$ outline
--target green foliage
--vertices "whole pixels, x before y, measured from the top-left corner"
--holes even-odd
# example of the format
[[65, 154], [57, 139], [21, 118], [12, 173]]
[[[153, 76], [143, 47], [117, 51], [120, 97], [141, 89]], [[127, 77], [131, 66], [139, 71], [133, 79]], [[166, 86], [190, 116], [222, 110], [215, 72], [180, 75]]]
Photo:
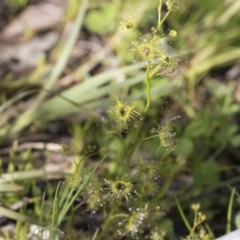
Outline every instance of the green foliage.
[[[201, 165], [196, 168], [196, 171], [194, 177], [195, 180], [194, 185], [197, 187], [195, 188], [200, 188], [206, 186], [206, 185], [209, 187], [215, 186], [217, 185], [219, 181], [219, 177], [218, 173], [219, 169], [219, 165], [216, 162], [212, 161], [207, 161], [202, 163], [201, 164]], [[211, 175], [208, 174], [209, 170], [211, 170]]]
[[[19, 155], [16, 149], [17, 139], [9, 150], [8, 162], [1, 165], [0, 187], [1, 201], [1, 214], [17, 221], [15, 235], [16, 239], [41, 239], [45, 233], [53, 240], [57, 237], [65, 239], [148, 239], [156, 240], [180, 239], [175, 229], [178, 219], [173, 213], [178, 208], [186, 231], [182, 239], [189, 240], [211, 240], [215, 238], [206, 222], [216, 219], [216, 214], [227, 206], [228, 196], [217, 195], [219, 209], [215, 208], [217, 189], [224, 185], [239, 182], [238, 177], [232, 177], [238, 169], [226, 155], [230, 152], [234, 155], [240, 144], [239, 128], [235, 118], [239, 112], [239, 106], [233, 98], [235, 83], [231, 81], [223, 83], [212, 76], [222, 65], [229, 66], [240, 56], [240, 49], [235, 43], [240, 41], [239, 34], [231, 30], [231, 25], [237, 27], [239, 17], [234, 15], [239, 6], [233, 2], [223, 1], [217, 5], [215, 1], [195, 1], [185, 0], [185, 5], [177, 0], [159, 0], [157, 6], [152, 3], [142, 5], [141, 14], [125, 13], [130, 1], [90, 2], [91, 7], [84, 17], [87, 7], [87, 0], [80, 5], [78, 1], [72, 1], [65, 17], [66, 21], [76, 19], [76, 24], [54, 66], [48, 63], [40, 67], [26, 78], [21, 78], [17, 83], [5, 78], [0, 84], [6, 84], [13, 93], [15, 88], [21, 89], [10, 97], [2, 90], [1, 101], [0, 143], [5, 144], [28, 132], [41, 132], [62, 118], [61, 127], [66, 125], [73, 141], [58, 145], [58, 155], [69, 165], [52, 172], [46, 168], [35, 170], [34, 164], [35, 158], [30, 150], [22, 151]], [[75, 49], [74, 45], [82, 23], [90, 33], [103, 38], [116, 53], [100, 59], [97, 52], [82, 61], [81, 65], [74, 64], [64, 68]], [[74, 78], [74, 84], [58, 93], [53, 86], [62, 74], [69, 71]], [[228, 208], [227, 223], [227, 232], [230, 228], [236, 192], [232, 190]], [[18, 102], [30, 97], [29, 107], [22, 112], [16, 110], [13, 115], [8, 109], [15, 109]], [[25, 194], [30, 191], [33, 195], [23, 203], [20, 212], [9, 210], [16, 201], [22, 201]], [[119, 25], [118, 44], [114, 45], [115, 34], [118, 13], [124, 15]], [[74, 228], [73, 222], [83, 222], [91, 219], [88, 229]], [[38, 231], [29, 235], [31, 222], [35, 224]], [[122, 59], [122, 64], [128, 64], [130, 57], [136, 64], [122, 67], [118, 62]], [[38, 184], [38, 178], [44, 179], [45, 184], [42, 190]], [[76, 113], [83, 119], [80, 123], [75, 119]], [[189, 216], [185, 213], [191, 204], [192, 211]], [[99, 74], [99, 69], [109, 67], [109, 69]], [[91, 64], [95, 65], [90, 74], [88, 70]], [[28, 203], [35, 205], [32, 209], [28, 209]], [[239, 227], [238, 214], [234, 220]], [[3, 232], [4, 238], [8, 239], [8, 232]], [[233, 179], [222, 179], [226, 175]], [[52, 154], [44, 154], [44, 159]], [[180, 200], [174, 202], [173, 196]], [[58, 184], [54, 183], [53, 179], [57, 179]]]
[[93, 33], [102, 34], [108, 34], [112, 32], [116, 27], [116, 23], [117, 23], [116, 19], [117, 13], [117, 9], [114, 5], [109, 3], [110, 4], [106, 4], [98, 9], [94, 9], [90, 11], [85, 20], [85, 25], [88, 30]]

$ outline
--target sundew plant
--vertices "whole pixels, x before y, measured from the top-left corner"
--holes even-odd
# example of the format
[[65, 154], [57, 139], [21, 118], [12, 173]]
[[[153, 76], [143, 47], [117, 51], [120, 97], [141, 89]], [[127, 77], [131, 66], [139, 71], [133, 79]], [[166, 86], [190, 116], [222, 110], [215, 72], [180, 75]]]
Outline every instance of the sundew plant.
[[[134, 15], [130, 15], [124, 18], [120, 23], [120, 28], [129, 31], [135, 31], [138, 37], [136, 39], [129, 42], [130, 54], [133, 59], [133, 62], [139, 64], [145, 72], [145, 80], [143, 83], [145, 90], [146, 102], [143, 108], [138, 103], [127, 100], [122, 96], [120, 97], [113, 93], [109, 97], [104, 121], [101, 125], [100, 130], [101, 137], [100, 150], [101, 155], [107, 154], [107, 158], [97, 171], [94, 178], [90, 180], [85, 189], [87, 193], [83, 195], [87, 205], [87, 208], [95, 214], [103, 214], [104, 218], [101, 226], [98, 232], [97, 239], [148, 239], [159, 240], [174, 236], [171, 225], [164, 226], [165, 222], [164, 217], [165, 213], [168, 209], [166, 195], [170, 187], [171, 181], [178, 172], [182, 170], [184, 163], [180, 158], [176, 159], [172, 156], [172, 152], [176, 144], [174, 126], [180, 116], [170, 117], [166, 116], [161, 122], [155, 122], [155, 127], [150, 130], [148, 137], [142, 134], [148, 112], [151, 107], [151, 83], [157, 77], [165, 76], [177, 77], [180, 59], [168, 51], [166, 38], [173, 38], [177, 36], [177, 32], [173, 29], [167, 30], [163, 30], [164, 23], [170, 13], [177, 11], [180, 3], [176, 0], [170, 0], [164, 1], [160, 0], [157, 9], [158, 16], [156, 26], [152, 27], [150, 32], [146, 34], [141, 33], [137, 28]], [[158, 146], [150, 158], [145, 156], [143, 149], [146, 142], [150, 142], [154, 140], [158, 141]], [[105, 170], [102, 169], [105, 164], [108, 166]]]
[[[145, 80], [144, 84], [146, 99], [145, 107], [141, 108], [138, 103], [127, 100], [114, 94], [110, 95], [106, 110], [104, 121], [98, 125], [98, 136], [99, 140], [97, 148], [90, 144], [84, 147], [84, 135], [80, 130], [78, 135], [76, 128], [74, 133], [75, 137], [71, 144], [62, 146], [62, 155], [66, 157], [70, 154], [75, 157], [71, 173], [68, 173], [63, 181], [59, 182], [55, 191], [47, 192], [47, 198], [43, 195], [42, 202], [38, 207], [40, 218], [35, 231], [27, 235], [23, 235], [28, 231], [18, 228], [16, 235], [18, 240], [22, 235], [24, 239], [45, 239], [46, 235], [48, 239], [143, 239], [161, 240], [173, 232], [170, 226], [161, 226], [168, 207], [164, 198], [169, 190], [171, 181], [177, 172], [181, 170], [183, 164], [172, 157], [171, 153], [175, 146], [173, 122], [177, 117], [170, 119], [166, 118], [160, 123], [155, 123], [155, 128], [149, 131], [148, 137], [142, 135], [147, 113], [151, 106], [151, 82], [157, 76], [177, 75], [180, 60], [168, 52], [164, 38], [177, 36], [176, 30], [164, 30], [163, 25], [169, 14], [179, 8], [178, 0], [170, 0], [164, 1], [160, 0], [158, 6], [158, 20], [156, 26], [152, 28], [149, 34], [143, 34], [136, 28], [134, 16], [129, 16], [120, 22], [121, 27], [129, 31], [136, 31], [138, 35], [136, 40], [129, 42], [131, 57], [145, 70]], [[73, 231], [71, 224], [72, 218], [78, 211], [92, 220], [87, 225], [88, 230]], [[150, 159], [145, 157], [141, 149], [145, 143], [154, 139], [158, 140], [158, 145]], [[43, 215], [47, 204], [51, 209], [47, 215]], [[98, 164], [90, 163], [92, 159], [97, 159]], [[64, 228], [60, 228], [64, 220], [67, 221]], [[101, 221], [96, 220], [100, 217]]]
[[[174, 232], [173, 222], [166, 217], [171, 208], [176, 205], [189, 233], [181, 240], [212, 240], [213, 236], [209, 228], [205, 223], [206, 217], [200, 210], [200, 204], [194, 203], [191, 207], [193, 218], [193, 224], [188, 223], [175, 194], [181, 186], [180, 181], [176, 180], [178, 174], [186, 168], [185, 156], [174, 154], [175, 148], [178, 144], [177, 137], [177, 125], [181, 118], [177, 113], [173, 115], [163, 108], [156, 109], [164, 116], [162, 120], [155, 119], [151, 125], [148, 121], [153, 114], [156, 98], [152, 93], [152, 84], [162, 78], [172, 80], [181, 74], [179, 69], [182, 61], [175, 52], [170, 44], [171, 40], [179, 35], [176, 30], [166, 28], [166, 20], [170, 14], [177, 12], [181, 6], [181, 0], [158, 0], [156, 4], [156, 23], [147, 33], [143, 33], [137, 27], [135, 16], [130, 15], [121, 20], [119, 28], [135, 32], [136, 39], [129, 41], [129, 54], [144, 74], [143, 86], [144, 98], [134, 101], [128, 96], [119, 96], [113, 92], [107, 96], [107, 100], [100, 99], [103, 103], [105, 112], [97, 120], [87, 119], [83, 126], [72, 126], [73, 142], [61, 146], [61, 155], [67, 161], [70, 157], [74, 159], [70, 171], [63, 174], [62, 179], [52, 188], [47, 184], [43, 196], [37, 199], [32, 211], [37, 215], [36, 219], [25, 218], [20, 213], [15, 218], [19, 220], [15, 233], [15, 239], [48, 239], [52, 240], [61, 239], [95, 239], [104, 240], [108, 239], [171, 240], [180, 239]], [[40, 190], [35, 182], [31, 182], [32, 192], [39, 194]], [[28, 233], [30, 222], [35, 224], [35, 231]], [[75, 229], [73, 224], [78, 221], [81, 228]], [[65, 97], [64, 101], [77, 105]], [[4, 234], [5, 239], [11, 239], [10, 235]], [[21, 224], [24, 218], [29, 224]], [[153, 127], [148, 129], [149, 124]]]
[[[163, 24], [167, 17], [171, 12], [176, 11], [179, 7], [179, 1], [177, 0], [175, 1], [160, 1], [158, 8], [158, 22], [156, 26], [152, 27], [151, 32], [145, 36], [134, 27], [134, 18], [130, 17], [122, 23], [128, 29], [136, 30], [139, 35], [138, 39], [132, 42], [132, 47], [131, 51], [134, 56], [134, 62], [139, 62], [146, 70], [146, 75], [145, 80], [146, 88], [147, 102], [144, 110], [145, 112], [149, 109], [151, 101], [151, 80], [156, 76], [161, 76], [174, 75], [178, 73], [178, 68], [180, 63], [180, 59], [173, 55], [168, 52], [165, 43], [164, 39], [167, 37], [176, 37], [177, 33], [175, 30], [171, 30], [163, 31]], [[162, 15], [162, 7], [165, 6], [167, 11], [163, 17]]]

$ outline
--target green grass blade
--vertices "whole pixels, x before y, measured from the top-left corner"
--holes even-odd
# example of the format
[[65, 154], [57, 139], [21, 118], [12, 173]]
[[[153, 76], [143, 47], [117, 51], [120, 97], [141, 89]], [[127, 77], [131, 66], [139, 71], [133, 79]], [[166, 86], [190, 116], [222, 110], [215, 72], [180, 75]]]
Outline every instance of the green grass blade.
[[[97, 88], [100, 86], [110, 81], [108, 80], [121, 71], [117, 70], [114, 70], [106, 73], [102, 73], [87, 80], [85, 85], [83, 82], [79, 84], [70, 89], [67, 90], [62, 93], [45, 102], [43, 106], [39, 108], [38, 113], [38, 117], [41, 117], [43, 115], [47, 118], [53, 119], [77, 112], [81, 109], [88, 112], [91, 108], [86, 108], [86, 103], [97, 99], [102, 98], [111, 92], [112, 93], [119, 89], [137, 84], [143, 80], [143, 74], [140, 74], [120, 84], [112, 85], [108, 85], [101, 88]], [[122, 69], [121, 72], [125, 73], [133, 70], [139, 66], [135, 66], [137, 65], [128, 67]], [[97, 102], [99, 103], [99, 99]], [[73, 102], [77, 104], [73, 104]]]
[[96, 240], [96, 238], [98, 234], [99, 229], [98, 228], [95, 232], [93, 238], [92, 236], [92, 240]]
[[0, 193], [6, 192], [4, 193], [13, 192], [17, 192], [21, 191], [22, 187], [18, 185], [10, 183], [0, 183]]
[[233, 204], [235, 192], [235, 188], [232, 188], [231, 194], [229, 202], [227, 216], [227, 220], [226, 233], [230, 233], [231, 231], [231, 222], [232, 214]]
[[177, 198], [175, 196], [175, 199], [177, 206], [178, 209], [184, 223], [186, 227], [189, 231], [190, 232], [191, 231], [191, 227], [182, 209]]
[[31, 90], [24, 92], [20, 93], [17, 95], [11, 98], [0, 106], [0, 112], [1, 114], [4, 110], [9, 108], [12, 104], [21, 99], [37, 91], [35, 90]]
[[43, 170], [32, 170], [30, 171], [21, 171], [10, 173], [6, 173], [1, 175], [0, 179], [0, 183], [5, 183], [10, 182], [16, 180], [20, 180], [32, 178], [43, 177], [50, 177], [53, 173], [53, 176], [55, 176], [59, 174], [60, 177], [61, 175], [62, 177], [63, 173], [57, 172], [47, 172]]
[[62, 222], [65, 216], [75, 200], [79, 195], [83, 188], [89, 180], [100, 165], [106, 158], [108, 156], [104, 156], [106, 157], [102, 158], [96, 166], [90, 173], [86, 178], [85, 180], [75, 193], [74, 196], [73, 194], [69, 200], [60, 211], [58, 218], [58, 225]]
[[[79, 33], [79, 29], [80, 29], [83, 22], [83, 19], [87, 8], [88, 2], [88, 0], [83, 0], [80, 8], [79, 9], [75, 24], [72, 32], [68, 39], [66, 44], [59, 59], [50, 75], [49, 79], [46, 83], [44, 87], [44, 89], [49, 90], [51, 90], [54, 84], [60, 75], [69, 58], [75, 42]], [[20, 115], [16, 122], [11, 130], [13, 134], [16, 134], [31, 123], [36, 117], [36, 114], [38, 110], [38, 107], [41, 103], [48, 93], [45, 91], [41, 91], [36, 99], [34, 103], [27, 111]]]
[[18, 221], [29, 222], [29, 223], [38, 224], [38, 221], [35, 219], [26, 215], [19, 213], [9, 209], [5, 208], [1, 206], [0, 207], [0, 214], [3, 215], [8, 218]]

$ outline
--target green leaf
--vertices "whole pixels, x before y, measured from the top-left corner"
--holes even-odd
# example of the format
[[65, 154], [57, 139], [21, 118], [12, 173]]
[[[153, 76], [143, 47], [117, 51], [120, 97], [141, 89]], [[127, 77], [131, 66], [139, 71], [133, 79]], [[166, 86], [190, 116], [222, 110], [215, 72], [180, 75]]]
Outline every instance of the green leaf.
[[116, 27], [116, 23], [117, 9], [114, 5], [110, 4], [106, 4], [105, 6], [99, 9], [94, 10], [90, 11], [88, 15], [86, 16], [85, 25], [88, 30], [93, 33], [102, 34], [107, 34], [112, 32]]
[[33, 218], [28, 216], [14, 211], [1, 206], [0, 205], [0, 210], [1, 214], [11, 219], [19, 221], [27, 222], [35, 224], [38, 224], [38, 222], [35, 218], [34, 220]]
[[174, 232], [174, 228], [173, 223], [170, 219], [166, 219], [162, 220], [159, 224], [159, 228], [162, 229], [166, 230], [169, 234], [170, 233]]
[[180, 144], [179, 142], [175, 148], [175, 151], [176, 155], [186, 155], [190, 154], [193, 149], [193, 143], [190, 139], [186, 138], [183, 138], [180, 142]]
[[[55, 96], [50, 99], [43, 104], [38, 110], [36, 118], [40, 118], [44, 115], [44, 119], [55, 119], [59, 117], [65, 116], [69, 114], [78, 112], [82, 110], [87, 112], [91, 109], [101, 106], [103, 103], [100, 99], [110, 93], [112, 93], [118, 89], [133, 85], [140, 82], [144, 79], [144, 75], [140, 74], [127, 80], [120, 84], [114, 86], [110, 85], [106, 85], [106, 83], [109, 83], [110, 79], [120, 73], [129, 73], [139, 68], [139, 65], [132, 65], [120, 69], [116, 69], [101, 73], [83, 81], [69, 89], [66, 90], [61, 93], [61, 96]], [[68, 99], [80, 106], [77, 106], [66, 99]], [[96, 99], [98, 101], [92, 101]], [[105, 84], [102, 88], [101, 86]]]
[[199, 118], [197, 119], [196, 119], [189, 124], [186, 130], [185, 134], [189, 137], [197, 137], [201, 136], [201, 135], [206, 133], [209, 127], [209, 125], [205, 118]]
[[194, 183], [197, 188], [201, 187], [210, 186], [215, 186], [218, 184], [219, 180], [218, 171], [219, 173], [219, 164], [214, 161], [207, 161], [200, 164], [200, 165], [196, 167], [196, 169], [194, 173]]
[[231, 124], [227, 125], [222, 125], [220, 129], [216, 132], [216, 136], [215, 137], [217, 142], [220, 143], [227, 142], [231, 141], [231, 140], [238, 129], [237, 125], [235, 124]]
[[239, 147], [240, 145], [240, 135], [235, 135], [235, 136], [231, 138], [230, 143], [233, 147]]

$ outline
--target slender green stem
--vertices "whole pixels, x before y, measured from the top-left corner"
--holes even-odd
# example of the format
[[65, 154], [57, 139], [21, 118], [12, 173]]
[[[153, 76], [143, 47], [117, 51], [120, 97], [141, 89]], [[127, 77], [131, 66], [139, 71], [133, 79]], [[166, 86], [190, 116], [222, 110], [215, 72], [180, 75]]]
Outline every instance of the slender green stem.
[[109, 224], [110, 224], [111, 220], [119, 217], [128, 217], [128, 215], [126, 214], [120, 214], [122, 213], [118, 214], [114, 214], [113, 216], [113, 211], [114, 213], [113, 209], [115, 208], [112, 208], [112, 210], [105, 222], [104, 225], [101, 235], [102, 239], [105, 235], [105, 233], [108, 228]]
[[161, 16], [162, 4], [162, 0], [159, 1], [158, 12], [158, 26], [160, 24], [161, 20]]
[[95, 232], [93, 238], [92, 236], [92, 240], [95, 240], [98, 234], [99, 230], [98, 228]]
[[207, 229], [209, 236], [210, 234], [210, 239], [215, 239], [214, 233], [212, 231], [207, 223], [205, 223], [205, 228]]
[[[45, 190], [43, 193], [41, 205], [41, 211], [43, 214], [44, 211], [45, 196]], [[40, 221], [40, 226], [43, 226], [43, 215], [42, 213], [40, 216], [40, 220], [39, 223]]]
[[209, 159], [216, 159], [219, 154], [227, 147], [227, 142], [223, 142], [222, 144], [218, 146], [218, 147], [212, 155], [211, 155]]
[[[136, 139], [136, 140], [133, 145], [127, 156], [126, 163], [126, 170], [128, 170], [130, 166], [130, 161], [132, 157], [132, 156], [136, 149], [140, 141], [141, 140]], [[138, 132], [137, 135], [138, 137]]]
[[[170, 151], [168, 151], [164, 153], [160, 160], [158, 164], [160, 166], [163, 164], [163, 160], [172, 152]], [[171, 178], [171, 173], [170, 176]], [[173, 173], [174, 175], [174, 172]]]
[[121, 134], [115, 134], [115, 136], [117, 136], [120, 140], [122, 143], [124, 147], [125, 151], [127, 151], [127, 148], [123, 138]]
[[[68, 210], [69, 208], [69, 202], [71, 202], [72, 197], [73, 199], [73, 194], [75, 189], [73, 187], [67, 186], [68, 190], [67, 198], [66, 199], [62, 207], [63, 211], [66, 209]], [[59, 215], [61, 215], [60, 213]], [[60, 222], [59, 223], [60, 225]]]
[[150, 78], [151, 80], [154, 76], [155, 78], [155, 76], [159, 71], [162, 67], [162, 64], [160, 64], [156, 67], [155, 67], [151, 73]]
[[170, 9], [165, 15], [162, 20], [158, 23], [157, 29], [160, 29], [163, 23], [166, 19], [170, 13], [171, 11]]
[[151, 102], [150, 89], [151, 91], [150, 84], [151, 78], [149, 77], [150, 69], [150, 64], [148, 63], [146, 71], [146, 79], [145, 77], [147, 92], [147, 101], [146, 106], [144, 110], [145, 113], [149, 108]]
[[[127, 156], [126, 165], [126, 170], [128, 170], [130, 165], [130, 161], [132, 156], [136, 149], [139, 145], [142, 142], [149, 139], [153, 138], [158, 137], [158, 135], [154, 135], [146, 138], [140, 139], [138, 139], [139, 131], [137, 133], [137, 139], [129, 152]], [[142, 126], [139, 126], [139, 130], [141, 127]]]
[[197, 212], [195, 212], [196, 216], [196, 221], [194, 221], [194, 224], [189, 235], [190, 236], [192, 237], [194, 234], [196, 230], [201, 224], [204, 220], [198, 221], [197, 220]]
[[120, 213], [118, 214], [116, 214], [111, 217], [110, 220], [120, 217], [128, 217], [128, 214]]
[[195, 95], [195, 88], [196, 78], [194, 75], [193, 78], [189, 80], [189, 95], [192, 101], [193, 99], [194, 101]]
[[177, 206], [179, 212], [186, 227], [189, 231], [190, 232], [191, 231], [191, 227], [182, 209], [177, 198], [175, 197], [174, 196]]
[[155, 135], [141, 139], [141, 142], [154, 138], [159, 136], [158, 135]]
[[197, 223], [197, 211], [194, 211], [194, 225], [198, 224]]
[[133, 27], [132, 29], [138, 34], [141, 36], [143, 36], [143, 35], [137, 28]]
[[59, 182], [57, 187], [53, 203], [53, 209], [52, 218], [51, 227], [50, 238], [48, 239], [54, 239], [56, 235], [56, 231], [58, 219], [59, 213], [59, 199], [58, 194], [61, 183], [62, 182]]
[[189, 237], [193, 237], [193, 233], [194, 235], [196, 228], [201, 224], [199, 223], [195, 224], [194, 224], [189, 234]]
[[166, 182], [159, 193], [158, 192], [157, 199], [161, 199], [168, 191], [171, 185], [173, 178], [174, 174], [173, 173], [169, 173], [171, 174], [168, 178]]
[[126, 171], [128, 171], [130, 166], [130, 162], [133, 154], [141, 141], [142, 141], [139, 135], [140, 132], [142, 128], [143, 122], [142, 120], [139, 124], [139, 125], [137, 129], [136, 135], [136, 139], [134, 143], [131, 147], [130, 151], [128, 153], [126, 160]]
[[[140, 126], [139, 125], [138, 130], [136, 136], [137, 136], [136, 140], [133, 145], [127, 156], [126, 161], [126, 170], [128, 170], [130, 165], [130, 161], [132, 156], [136, 149], [138, 145], [141, 140], [138, 137], [139, 133], [139, 129], [141, 128], [142, 124], [140, 124]], [[150, 83], [151, 79], [149, 78], [150, 68], [150, 64], [148, 63], [146, 71], [146, 76], [145, 81], [146, 79], [147, 93], [147, 103], [144, 111], [146, 112], [148, 109], [150, 105]]]
[[235, 188], [233, 188], [231, 192], [231, 194], [228, 207], [227, 217], [227, 221], [226, 232], [229, 233], [231, 232], [231, 221], [232, 213], [233, 203], [235, 192]]

